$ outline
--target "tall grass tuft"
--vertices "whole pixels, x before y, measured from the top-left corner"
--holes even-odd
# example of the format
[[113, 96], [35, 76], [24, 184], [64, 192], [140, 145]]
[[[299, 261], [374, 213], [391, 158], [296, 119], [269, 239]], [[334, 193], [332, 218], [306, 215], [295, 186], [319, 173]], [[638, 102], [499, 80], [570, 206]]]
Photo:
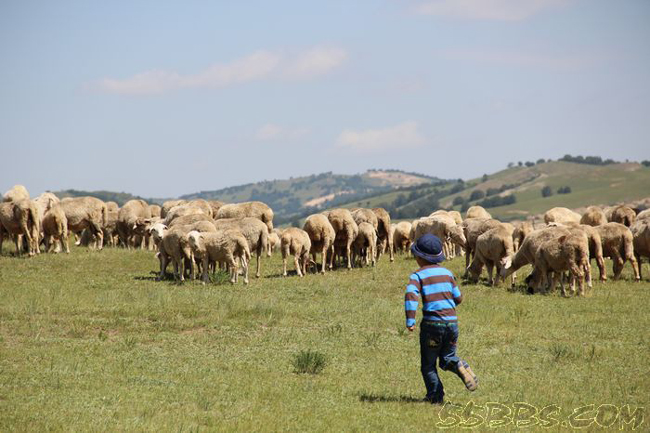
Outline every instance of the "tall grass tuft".
[[307, 350], [303, 350], [294, 356], [292, 363], [295, 372], [301, 374], [318, 374], [323, 371], [327, 363], [325, 355], [317, 351]]

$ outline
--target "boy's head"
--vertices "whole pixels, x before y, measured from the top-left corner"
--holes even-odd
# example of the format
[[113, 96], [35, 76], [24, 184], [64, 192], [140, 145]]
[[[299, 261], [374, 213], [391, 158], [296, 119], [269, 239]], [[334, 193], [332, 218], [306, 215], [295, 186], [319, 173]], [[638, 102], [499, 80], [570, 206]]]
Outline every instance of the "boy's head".
[[437, 236], [430, 234], [425, 234], [419, 238], [411, 245], [411, 251], [420, 265], [437, 264], [445, 260], [445, 256], [443, 252], [443, 244]]

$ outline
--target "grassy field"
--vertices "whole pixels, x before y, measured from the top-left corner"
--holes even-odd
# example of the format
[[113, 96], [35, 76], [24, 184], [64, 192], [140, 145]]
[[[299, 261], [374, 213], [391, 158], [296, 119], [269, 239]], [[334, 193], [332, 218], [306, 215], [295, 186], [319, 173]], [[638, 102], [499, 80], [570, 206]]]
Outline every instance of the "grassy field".
[[[632, 283], [630, 268], [625, 269], [625, 281], [597, 283], [588, 298], [561, 298], [558, 294], [529, 296], [519, 290], [462, 284], [465, 301], [459, 308], [460, 326], [459, 355], [468, 360], [480, 378], [480, 389], [470, 394], [452, 373], [441, 372], [450, 406], [432, 406], [418, 401], [425, 395], [419, 368], [418, 335], [404, 330], [403, 289], [415, 261], [400, 255], [392, 265], [383, 257], [377, 267], [281, 279], [281, 261], [278, 254], [263, 263], [263, 278], [244, 285], [155, 282], [153, 273], [158, 263], [151, 252], [108, 249], [98, 253], [75, 247], [70, 255], [41, 255], [32, 259], [10, 257], [14, 246], [6, 244], [0, 260], [0, 431], [52, 431], [123, 430], [134, 431], [281, 430], [304, 431], [431, 431], [446, 425], [458, 427], [458, 421], [485, 431], [498, 424], [501, 413], [514, 410], [516, 401], [547, 409], [542, 418], [552, 418], [550, 432], [581, 423], [594, 430], [599, 424], [619, 428], [629, 408], [639, 430], [648, 430], [648, 421], [643, 418], [650, 398], [648, 363], [650, 356], [650, 283]], [[309, 350], [324, 355], [325, 367], [319, 374], [297, 374], [293, 362], [297, 354]], [[458, 276], [465, 260], [459, 257], [447, 264]], [[559, 405], [560, 411], [549, 415], [549, 405]], [[539, 424], [531, 430], [550, 431]]]

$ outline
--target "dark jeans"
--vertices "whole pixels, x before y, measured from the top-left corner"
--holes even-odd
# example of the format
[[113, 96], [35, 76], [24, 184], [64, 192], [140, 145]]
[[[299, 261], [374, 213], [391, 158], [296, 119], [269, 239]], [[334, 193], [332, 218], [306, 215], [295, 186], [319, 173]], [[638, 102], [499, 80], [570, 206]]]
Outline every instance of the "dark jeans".
[[446, 370], [457, 372], [457, 365], [460, 360], [456, 354], [456, 345], [459, 333], [457, 324], [439, 324], [426, 321], [421, 321], [420, 328], [421, 370], [427, 391], [426, 398], [435, 403], [442, 403], [444, 395], [444, 389], [436, 367], [436, 362], [439, 361], [439, 365], [442, 370]]

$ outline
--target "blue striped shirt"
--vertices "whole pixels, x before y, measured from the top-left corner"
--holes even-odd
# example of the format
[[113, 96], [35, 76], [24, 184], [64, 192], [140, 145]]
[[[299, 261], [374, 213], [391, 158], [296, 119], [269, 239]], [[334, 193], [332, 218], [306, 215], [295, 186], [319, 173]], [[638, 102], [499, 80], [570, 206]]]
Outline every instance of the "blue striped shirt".
[[408, 327], [414, 326], [418, 302], [421, 296], [423, 301], [423, 314], [427, 321], [442, 321], [453, 322], [457, 321], [456, 310], [455, 312], [456, 300], [462, 295], [456, 283], [452, 272], [445, 268], [438, 265], [428, 265], [418, 270], [414, 273], [410, 275], [410, 280], [406, 288], [405, 301], [406, 325]]

